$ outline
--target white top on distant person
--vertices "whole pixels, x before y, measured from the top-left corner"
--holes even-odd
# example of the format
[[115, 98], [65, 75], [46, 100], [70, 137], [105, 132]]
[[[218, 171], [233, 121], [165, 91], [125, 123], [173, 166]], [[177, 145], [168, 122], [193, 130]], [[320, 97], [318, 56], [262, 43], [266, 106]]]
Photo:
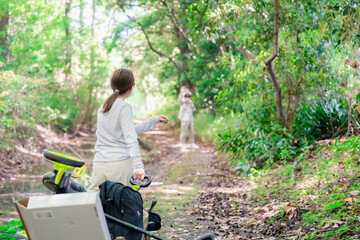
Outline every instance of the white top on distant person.
[[131, 105], [124, 100], [132, 94], [135, 83], [133, 73], [127, 69], [121, 68], [115, 70], [111, 78], [111, 86], [113, 93], [100, 107], [97, 114], [97, 128], [96, 132], [97, 140], [95, 146], [95, 154], [93, 162], [93, 169], [91, 179], [91, 186], [86, 190], [91, 191], [99, 191], [99, 185], [107, 180], [120, 183], [127, 186], [131, 186], [129, 179], [133, 174], [135, 179], [143, 180], [145, 175], [144, 165], [142, 163], [137, 136], [153, 128], [160, 122], [166, 124], [169, 119], [164, 115], [156, 116], [134, 126], [133, 115], [133, 110]]
[[178, 98], [180, 106], [178, 117], [181, 122], [180, 141], [182, 151], [186, 150], [186, 133], [188, 129], [190, 129], [190, 133], [189, 137], [190, 139], [190, 143], [189, 148], [193, 149], [197, 149], [198, 147], [194, 142], [194, 122], [193, 113], [196, 109], [194, 104], [192, 100], [190, 99], [192, 95], [190, 89], [185, 86], [180, 87], [180, 92]]

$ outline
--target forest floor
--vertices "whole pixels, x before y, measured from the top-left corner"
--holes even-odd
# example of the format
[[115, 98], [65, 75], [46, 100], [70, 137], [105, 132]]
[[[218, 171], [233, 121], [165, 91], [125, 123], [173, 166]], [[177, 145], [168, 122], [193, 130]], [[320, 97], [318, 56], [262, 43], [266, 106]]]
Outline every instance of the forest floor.
[[[142, 190], [146, 207], [154, 200], [158, 201], [154, 211], [159, 213], [163, 219], [163, 228], [157, 233], [169, 239], [193, 239], [203, 234], [213, 232], [221, 239], [237, 240], [246, 239], [360, 239], [359, 195], [360, 179], [358, 163], [356, 156], [347, 158], [348, 163], [343, 159], [335, 160], [324, 169], [322, 154], [331, 155], [326, 150], [329, 146], [325, 147], [325, 152], [307, 152], [308, 161], [294, 162], [286, 164], [276, 165], [271, 169], [256, 171], [247, 178], [237, 176], [223, 154], [216, 154], [214, 146], [210, 144], [199, 144], [199, 149], [181, 152], [178, 144], [178, 136], [172, 131], [153, 131], [142, 136], [145, 140], [153, 145], [153, 150], [149, 152], [144, 152], [146, 172], [153, 177], [154, 183], [147, 189]], [[317, 172], [312, 171], [318, 167], [324, 175], [318, 176]], [[343, 149], [336, 149], [344, 157]], [[343, 170], [349, 174], [342, 174]], [[332, 200], [327, 199], [328, 195]]]
[[[239, 177], [222, 154], [217, 154], [213, 145], [205, 143], [198, 143], [199, 149], [193, 150], [181, 151], [178, 142], [178, 135], [174, 131], [157, 128], [144, 134], [141, 139], [153, 147], [151, 151], [142, 150], [146, 173], [152, 177], [153, 182], [149, 187], [140, 190], [144, 200], [144, 208], [149, 207], [153, 199], [158, 201], [153, 211], [162, 215], [162, 227], [156, 234], [169, 239], [194, 239], [203, 234], [213, 232], [221, 239], [237, 240], [244, 239], [360, 239], [360, 229], [358, 213], [360, 212], [359, 199], [360, 175], [347, 169], [355, 167], [342, 160], [337, 161], [335, 165], [327, 164], [330, 168], [325, 167], [329, 171], [339, 172], [344, 171], [350, 175], [339, 174], [327, 181], [319, 177], [306, 172], [312, 170], [316, 167], [324, 167], [316, 161], [299, 163], [295, 162], [275, 167], [266, 171], [256, 171], [247, 178]], [[87, 165], [91, 170], [91, 162], [95, 140], [94, 135], [82, 133], [74, 138], [64, 138], [53, 136], [45, 129], [41, 129], [46, 133], [48, 142], [44, 143], [44, 147], [57, 147], [53, 150], [64, 151], [85, 159]], [[7, 164], [1, 167], [0, 178], [4, 182], [13, 182], [19, 174], [19, 170], [35, 164], [50, 166], [41, 157], [41, 153], [33, 153], [29, 148], [29, 141], [17, 146], [17, 153], [6, 158]], [[342, 196], [331, 203], [324, 195], [333, 197], [333, 191]], [[329, 179], [331, 172], [322, 178]], [[351, 158], [351, 163], [356, 160]], [[312, 192], [302, 193], [309, 190]]]

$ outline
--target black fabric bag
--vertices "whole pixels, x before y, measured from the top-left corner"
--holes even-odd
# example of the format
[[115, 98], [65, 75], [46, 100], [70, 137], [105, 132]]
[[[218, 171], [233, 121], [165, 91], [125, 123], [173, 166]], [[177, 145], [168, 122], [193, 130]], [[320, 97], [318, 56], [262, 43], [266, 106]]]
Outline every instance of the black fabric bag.
[[[143, 228], [143, 201], [141, 196], [138, 192], [127, 186], [125, 186], [119, 183], [115, 183], [110, 181], [106, 181], [99, 186], [100, 190], [100, 197], [104, 211], [105, 213], [110, 215], [114, 217], [127, 222], [139, 228]], [[108, 227], [113, 239], [120, 236], [124, 236], [125, 239], [134, 240], [141, 240], [143, 234], [134, 230], [121, 225], [107, 218]]]

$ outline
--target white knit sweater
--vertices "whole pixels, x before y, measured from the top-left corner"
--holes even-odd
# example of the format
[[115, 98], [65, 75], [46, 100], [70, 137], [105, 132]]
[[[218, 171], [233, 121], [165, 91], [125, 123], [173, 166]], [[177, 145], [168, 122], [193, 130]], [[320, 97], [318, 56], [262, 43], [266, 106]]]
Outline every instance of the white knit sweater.
[[131, 164], [133, 171], [142, 170], [144, 168], [139, 150], [137, 136], [155, 127], [159, 123], [158, 116], [153, 117], [139, 124], [134, 125], [133, 116], [133, 111], [131, 105], [123, 100], [122, 98], [117, 98], [109, 112], [105, 113], [102, 113], [102, 104], [100, 107], [97, 114], [97, 131], [96, 129], [97, 140], [95, 146], [96, 153], [94, 157], [94, 161], [102, 162], [111, 161], [118, 161], [131, 158]]

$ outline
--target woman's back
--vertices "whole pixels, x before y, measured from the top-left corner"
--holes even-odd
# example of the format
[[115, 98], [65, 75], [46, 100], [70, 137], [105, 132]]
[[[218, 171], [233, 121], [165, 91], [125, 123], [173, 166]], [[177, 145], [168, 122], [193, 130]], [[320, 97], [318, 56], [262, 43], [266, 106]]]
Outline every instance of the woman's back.
[[[103, 106], [100, 106], [97, 114], [98, 116], [97, 128], [96, 133], [97, 137], [97, 141], [95, 145], [96, 155], [95, 153], [94, 161], [114, 161], [126, 159], [130, 157], [128, 147], [124, 135], [127, 134], [127, 142], [134, 144], [137, 140], [135, 134], [130, 134], [128, 133], [134, 131], [134, 125], [130, 124], [133, 120], [132, 108], [130, 104], [126, 102], [121, 98], [117, 98], [109, 111], [105, 113], [102, 112]], [[128, 126], [123, 129], [121, 125]]]

